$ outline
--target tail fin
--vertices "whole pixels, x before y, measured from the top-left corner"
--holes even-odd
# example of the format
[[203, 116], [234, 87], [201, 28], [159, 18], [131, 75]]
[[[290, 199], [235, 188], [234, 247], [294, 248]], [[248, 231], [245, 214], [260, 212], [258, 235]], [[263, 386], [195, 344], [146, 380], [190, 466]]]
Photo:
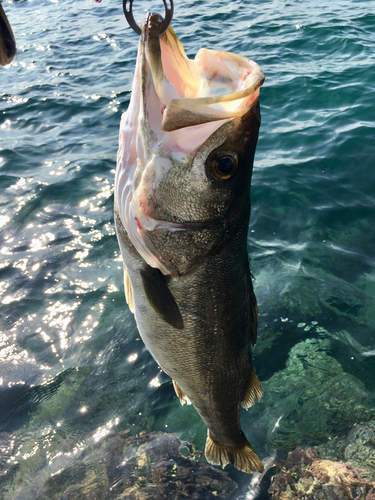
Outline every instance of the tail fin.
[[254, 469], [258, 472], [262, 473], [264, 469], [262, 462], [245, 437], [243, 446], [239, 447], [230, 447], [221, 445], [214, 442], [211, 437], [208, 430], [206, 445], [205, 450], [205, 455], [208, 462], [214, 465], [220, 465], [224, 468], [229, 462], [238, 469], [249, 474], [254, 474]]

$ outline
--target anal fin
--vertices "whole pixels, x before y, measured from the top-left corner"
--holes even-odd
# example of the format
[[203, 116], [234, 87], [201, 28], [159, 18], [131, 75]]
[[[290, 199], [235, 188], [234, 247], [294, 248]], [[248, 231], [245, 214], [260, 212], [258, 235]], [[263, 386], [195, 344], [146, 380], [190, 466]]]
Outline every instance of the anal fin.
[[247, 409], [254, 405], [256, 401], [260, 401], [260, 400], [264, 393], [259, 380], [256, 374], [253, 366], [251, 366], [249, 382], [246, 394], [241, 404], [243, 408]]
[[176, 393], [176, 394], [179, 398], [181, 403], [181, 405], [188, 404], [186, 405], [191, 405], [191, 403], [189, 399], [186, 395], [174, 380], [172, 380], [174, 389]]
[[215, 442], [210, 436], [210, 433], [208, 429], [205, 451], [205, 455], [208, 462], [214, 465], [220, 465], [224, 468], [229, 462], [238, 469], [249, 474], [253, 474], [255, 470], [260, 473], [264, 472], [264, 467], [262, 462], [248, 441], [245, 436], [243, 436], [244, 440], [242, 446], [226, 446]]
[[130, 279], [126, 268], [124, 265], [124, 283], [125, 295], [126, 301], [129, 307], [130, 311], [134, 314], [135, 308], [134, 303], [134, 299], [132, 287], [130, 281]]

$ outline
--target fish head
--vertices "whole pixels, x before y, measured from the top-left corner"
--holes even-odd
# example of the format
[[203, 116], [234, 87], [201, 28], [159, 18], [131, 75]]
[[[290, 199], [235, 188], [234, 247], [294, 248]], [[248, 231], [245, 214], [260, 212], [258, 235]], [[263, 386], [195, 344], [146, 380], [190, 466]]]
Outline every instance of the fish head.
[[226, 52], [201, 49], [193, 60], [187, 57], [181, 43], [171, 27], [160, 36], [163, 19], [157, 14], [147, 14], [142, 27], [130, 104], [121, 121], [115, 192], [116, 208], [131, 241], [139, 253], [149, 265], [160, 269], [163, 274], [181, 275], [189, 272], [202, 257], [222, 245], [238, 231], [247, 232], [250, 209], [250, 186], [253, 161], [260, 122], [258, 96], [265, 76], [257, 64], [243, 57]]

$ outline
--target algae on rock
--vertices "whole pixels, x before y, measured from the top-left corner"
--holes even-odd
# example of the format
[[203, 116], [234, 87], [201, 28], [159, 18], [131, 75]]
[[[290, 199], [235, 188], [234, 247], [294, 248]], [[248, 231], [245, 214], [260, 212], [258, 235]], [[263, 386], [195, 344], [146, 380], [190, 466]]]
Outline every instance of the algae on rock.
[[312, 448], [306, 450], [299, 448], [289, 453], [285, 461], [278, 459], [278, 469], [269, 489], [272, 500], [354, 500], [375, 500], [375, 482], [363, 477], [364, 470], [355, 468], [351, 464], [321, 459], [316, 450]]
[[346, 435], [339, 435], [326, 443], [321, 445], [317, 449], [322, 457], [328, 459], [337, 459], [350, 462], [355, 466], [361, 468], [366, 469], [366, 477], [375, 481], [375, 422], [371, 421], [361, 424], [355, 424]]
[[[264, 446], [266, 454], [284, 453], [302, 445], [311, 446], [326, 442], [339, 433], [346, 431], [358, 422], [365, 422], [374, 418], [375, 412], [374, 407], [370, 405], [370, 398], [362, 382], [353, 376], [344, 372], [340, 364], [328, 354], [330, 343], [328, 339], [308, 339], [291, 348], [285, 369], [277, 372], [268, 380], [262, 383], [264, 395], [261, 401], [255, 405], [243, 419], [243, 427], [254, 446]], [[250, 420], [254, 423], [251, 431]], [[255, 441], [250, 437], [255, 434]]]

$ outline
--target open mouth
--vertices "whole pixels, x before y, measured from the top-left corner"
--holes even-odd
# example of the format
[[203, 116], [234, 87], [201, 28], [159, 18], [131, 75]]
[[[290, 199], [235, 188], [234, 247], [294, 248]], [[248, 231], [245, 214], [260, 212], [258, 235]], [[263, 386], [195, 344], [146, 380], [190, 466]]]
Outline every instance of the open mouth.
[[259, 94], [259, 87], [263, 84], [265, 77], [260, 67], [253, 61], [231, 53], [206, 49], [200, 49], [194, 60], [187, 57], [181, 43], [171, 27], [159, 38], [160, 22], [161, 17], [151, 13], [146, 20], [145, 28], [147, 48], [146, 53], [147, 60], [157, 95], [163, 105], [161, 129], [170, 132], [182, 128], [225, 119], [232, 119], [243, 115], [257, 99]]

